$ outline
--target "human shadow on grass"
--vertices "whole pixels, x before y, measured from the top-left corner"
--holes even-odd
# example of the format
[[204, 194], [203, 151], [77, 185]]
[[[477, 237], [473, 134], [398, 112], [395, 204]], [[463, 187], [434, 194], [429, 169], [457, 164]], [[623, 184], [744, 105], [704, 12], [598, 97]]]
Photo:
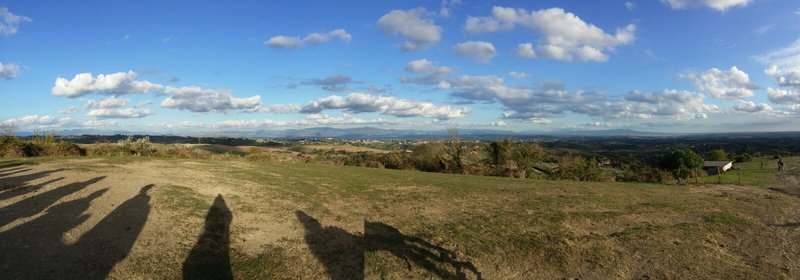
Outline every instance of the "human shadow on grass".
[[29, 174], [15, 176], [5, 177], [0, 177], [0, 191], [5, 191], [13, 189], [23, 188], [28, 185], [32, 181], [46, 177], [56, 172], [62, 171], [64, 169], [55, 169], [53, 170], [42, 171], [38, 172]]
[[365, 252], [386, 251], [405, 261], [408, 269], [412, 270], [412, 263], [421, 268], [443, 279], [467, 279], [468, 273], [478, 279], [482, 279], [481, 274], [475, 266], [470, 262], [459, 260], [454, 252], [432, 244], [418, 237], [403, 234], [396, 228], [384, 223], [364, 221], [364, 236], [352, 234], [341, 228], [328, 226], [324, 227], [314, 218], [301, 211], [295, 213], [305, 229], [305, 240], [314, 256], [324, 265], [329, 276], [333, 279], [364, 279], [364, 256]]
[[230, 244], [230, 227], [233, 217], [222, 195], [218, 195], [215, 199], [206, 216], [204, 228], [203, 232], [189, 254], [183, 264], [182, 270], [183, 274], [183, 279], [233, 279], [229, 256]]
[[25, 172], [30, 170], [28, 167], [20, 166], [16, 167], [10, 168], [0, 170], [0, 178], [1, 178], [15, 174]]
[[23, 195], [33, 192], [37, 191], [50, 184], [60, 181], [64, 179], [64, 177], [59, 177], [39, 184], [22, 187], [15, 188], [7, 190], [3, 192], [0, 192], [0, 201], [6, 200], [12, 198]]
[[[0, 226], [4, 226], [18, 219], [32, 216], [38, 214], [57, 201], [69, 195], [77, 192], [92, 184], [96, 183], [105, 178], [105, 176], [101, 176], [82, 182], [76, 182], [52, 189], [22, 200], [2, 208], [0, 208]], [[35, 188], [30, 190], [35, 190]]]
[[13, 161], [9, 161], [0, 163], [0, 170], [8, 168], [20, 166], [25, 165], [33, 165], [36, 163], [20, 161], [12, 160]]
[[89, 209], [91, 202], [104, 194], [109, 188], [96, 191], [85, 197], [61, 203], [49, 208], [43, 215], [0, 234], [0, 275], [7, 279], [105, 279], [116, 264], [127, 256], [144, 226], [150, 211], [150, 197], [146, 192], [154, 186], [149, 185], [142, 188], [138, 194], [124, 202], [107, 215], [96, 226], [84, 233], [75, 243], [67, 244], [63, 238], [64, 234], [87, 220], [90, 215], [84, 213]]

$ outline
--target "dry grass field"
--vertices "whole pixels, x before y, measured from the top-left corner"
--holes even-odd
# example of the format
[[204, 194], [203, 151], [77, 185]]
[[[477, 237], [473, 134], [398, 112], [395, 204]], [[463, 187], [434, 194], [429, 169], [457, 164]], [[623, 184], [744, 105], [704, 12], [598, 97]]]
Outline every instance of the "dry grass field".
[[771, 180], [767, 185], [701, 184], [687, 186], [527, 180], [309, 164], [118, 157], [114, 158], [45, 158], [0, 160], [0, 275], [5, 279], [77, 278], [82, 279], [233, 279], [441, 279], [800, 279], [800, 188], [797, 184], [797, 158], [789, 159], [790, 171], [763, 175]]

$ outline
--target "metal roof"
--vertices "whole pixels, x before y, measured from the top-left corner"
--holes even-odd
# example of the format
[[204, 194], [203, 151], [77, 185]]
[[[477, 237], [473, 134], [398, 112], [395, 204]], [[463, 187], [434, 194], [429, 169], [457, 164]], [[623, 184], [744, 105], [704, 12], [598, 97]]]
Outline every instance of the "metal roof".
[[730, 163], [732, 163], [732, 161], [705, 161], [704, 163], [704, 167], [721, 167], [726, 165]]

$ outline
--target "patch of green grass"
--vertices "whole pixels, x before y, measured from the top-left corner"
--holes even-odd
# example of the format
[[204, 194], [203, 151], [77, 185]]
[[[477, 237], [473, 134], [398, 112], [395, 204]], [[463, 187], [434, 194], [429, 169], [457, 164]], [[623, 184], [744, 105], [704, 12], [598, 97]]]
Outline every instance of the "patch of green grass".
[[708, 224], [715, 226], [739, 226], [748, 225], [751, 223], [747, 220], [739, 217], [733, 214], [723, 213], [712, 213], [704, 216], [704, 221]]
[[198, 145], [194, 147], [197, 149], [206, 151], [217, 154], [231, 154], [239, 156], [246, 156], [248, 152], [236, 151], [238, 150], [233, 150], [233, 147], [225, 147], [218, 145]]
[[662, 227], [652, 224], [648, 222], [644, 222], [632, 227], [627, 228], [620, 232], [613, 233], [609, 236], [616, 238], [625, 240], [644, 235], [649, 234], [658, 230]]
[[657, 197], [643, 203], [639, 204], [639, 206], [644, 207], [658, 209], [669, 209], [679, 211], [687, 209], [685, 205], [677, 201], [671, 201], [667, 199], [661, 197]]
[[20, 166], [25, 165], [34, 165], [38, 163], [38, 162], [22, 160], [23, 159], [0, 159], [0, 169], [2, 169]]
[[231, 264], [235, 279], [277, 279], [286, 274], [286, 263], [292, 259], [288, 257], [284, 248], [277, 246], [265, 246], [260, 254], [254, 256], [250, 256], [235, 250], [231, 250]]
[[0, 158], [0, 168], [5, 167], [9, 167], [23, 165], [33, 165], [41, 163], [50, 162], [60, 160], [66, 160], [64, 161], [75, 159], [79, 159], [83, 157], [71, 156], [69, 157], [35, 157], [13, 158]]
[[200, 195], [190, 188], [181, 186], [167, 185], [165, 186], [158, 186], [156, 199], [158, 199], [160, 204], [165, 206], [169, 209], [179, 212], [184, 212], [199, 217], [203, 217], [210, 207], [210, 203], [200, 197]]
[[[716, 183], [745, 185], [754, 186], [769, 186], [782, 185], [783, 183], [777, 176], [779, 173], [777, 169], [777, 160], [770, 157], [762, 157], [758, 158], [753, 158], [751, 162], [733, 163], [733, 169], [718, 175], [712, 175], [699, 178], [698, 182], [701, 184], [712, 184]], [[798, 157], [787, 157], [783, 159], [787, 165], [798, 164]], [[695, 179], [688, 179], [688, 183], [695, 183]], [[764, 167], [761, 166], [761, 162], [764, 162]]]

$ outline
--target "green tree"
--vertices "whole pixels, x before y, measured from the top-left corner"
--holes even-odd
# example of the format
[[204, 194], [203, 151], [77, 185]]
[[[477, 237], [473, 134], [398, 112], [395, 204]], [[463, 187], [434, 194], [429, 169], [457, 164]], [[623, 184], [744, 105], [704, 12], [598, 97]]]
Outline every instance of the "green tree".
[[511, 139], [502, 139], [504, 140], [490, 142], [486, 149], [488, 164], [490, 168], [491, 175], [498, 176], [507, 176], [512, 177], [514, 172], [511, 159]]
[[544, 154], [544, 150], [541, 146], [536, 143], [527, 143], [523, 142], [517, 144], [512, 147], [511, 158], [516, 164], [522, 173], [522, 178], [526, 178], [529, 177], [532, 171], [535, 164], [542, 161]]
[[[691, 150], [685, 149], [674, 148], [671, 152], [667, 154], [661, 159], [660, 166], [665, 169], [672, 171], [680, 183], [680, 178], [687, 178], [691, 171], [696, 171], [696, 169], [702, 167], [704, 162], [700, 156]], [[696, 172], [693, 172], [696, 177]]]
[[451, 165], [454, 173], [463, 173], [464, 169], [463, 156], [464, 148], [460, 139], [459, 133], [457, 128], [448, 128], [448, 131], [450, 138], [448, 142], [448, 150], [452, 163]]
[[511, 141], [509, 139], [505, 139], [498, 141], [492, 141], [487, 148], [488, 157], [490, 165], [497, 166], [505, 165], [509, 161], [510, 157], [510, 153]]
[[711, 161], [718, 161], [729, 160], [728, 155], [725, 150], [720, 148], [721, 149], [715, 149], [706, 153], [706, 158]]
[[429, 142], [425, 143], [419, 144], [413, 148], [412, 153], [414, 167], [418, 170], [430, 172], [441, 172], [446, 171], [447, 167], [443, 159], [444, 145], [438, 142]]

